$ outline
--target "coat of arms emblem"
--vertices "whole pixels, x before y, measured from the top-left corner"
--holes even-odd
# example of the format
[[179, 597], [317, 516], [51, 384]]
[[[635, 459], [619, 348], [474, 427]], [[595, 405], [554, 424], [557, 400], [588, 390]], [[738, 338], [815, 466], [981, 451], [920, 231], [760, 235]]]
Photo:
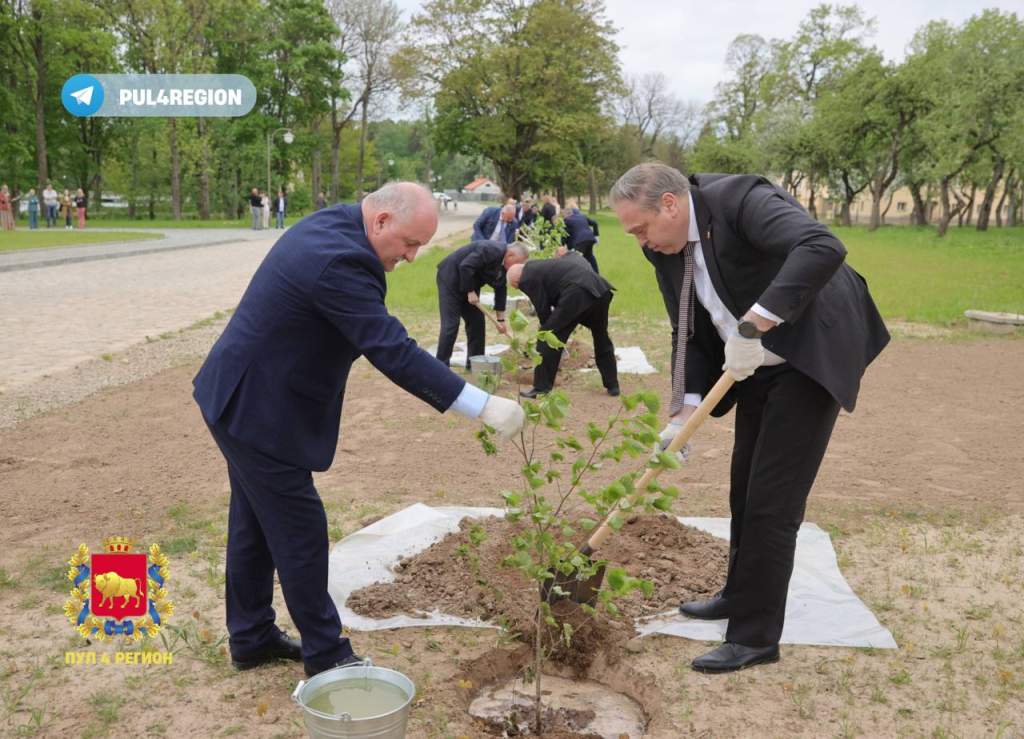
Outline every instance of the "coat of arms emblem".
[[148, 554], [131, 552], [135, 541], [124, 537], [110, 537], [104, 541], [104, 553], [91, 554], [84, 543], [69, 560], [68, 579], [74, 584], [64, 607], [65, 616], [83, 637], [104, 641], [120, 635], [136, 640], [155, 636], [173, 611], [173, 603], [167, 599], [168, 560], [156, 544], [151, 545]]

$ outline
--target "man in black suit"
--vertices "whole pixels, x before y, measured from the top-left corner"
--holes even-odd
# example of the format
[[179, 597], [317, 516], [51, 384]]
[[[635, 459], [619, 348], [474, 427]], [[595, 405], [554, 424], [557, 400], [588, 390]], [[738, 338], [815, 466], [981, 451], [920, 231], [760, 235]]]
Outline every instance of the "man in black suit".
[[515, 206], [507, 204], [501, 207], [496, 206], [485, 209], [474, 223], [472, 241], [494, 240], [507, 244], [514, 242], [519, 225], [515, 217]]
[[[231, 491], [227, 534], [225, 606], [232, 664], [246, 670], [278, 659], [303, 660], [307, 676], [358, 661], [327, 590], [329, 545], [325, 512], [310, 472], [328, 470], [336, 454], [345, 389], [352, 365], [361, 355], [399, 387], [441, 412], [451, 410], [482, 421], [506, 437], [518, 432], [525, 418], [517, 402], [489, 394], [466, 382], [418, 346], [386, 308], [387, 274], [403, 261], [411, 261], [437, 230], [437, 213], [430, 192], [413, 183], [390, 183], [354, 205], [338, 205], [315, 212], [292, 227], [273, 245], [254, 275], [229, 322], [194, 379], [194, 398], [226, 462]], [[301, 644], [278, 629], [272, 604], [275, 568], [289, 612], [302, 637]], [[389, 410], [386, 398], [378, 403], [382, 416]]]
[[504, 315], [507, 294], [506, 270], [513, 265], [525, 262], [528, 258], [528, 250], [523, 246], [515, 243], [507, 245], [496, 241], [475, 241], [452, 252], [438, 264], [436, 281], [438, 290], [441, 325], [436, 358], [444, 364], [449, 363], [458, 333], [460, 318], [466, 323], [467, 351], [466, 366], [468, 370], [470, 357], [485, 354], [485, 334], [484, 315], [478, 307], [480, 290], [485, 283], [494, 288], [496, 318], [501, 326], [500, 331], [504, 334]]
[[[620, 395], [614, 346], [608, 332], [608, 315], [614, 287], [594, 271], [577, 252], [565, 252], [564, 247], [559, 258], [533, 261], [511, 267], [508, 272], [508, 283], [521, 290], [530, 298], [541, 324], [540, 329], [552, 331], [564, 344], [578, 325], [583, 325], [590, 329], [594, 343], [595, 360], [605, 388], [610, 396]], [[542, 363], [535, 368], [533, 387], [520, 393], [523, 397], [532, 398], [552, 390], [563, 350], [550, 347], [545, 342], [538, 342], [538, 350], [542, 357]]]
[[566, 201], [566, 207], [563, 213], [563, 219], [566, 229], [566, 234], [563, 238], [563, 244], [568, 248], [579, 252], [587, 261], [595, 272], [599, 272], [598, 265], [593, 252], [599, 236], [599, 228], [597, 222], [581, 213], [574, 198]]
[[687, 180], [679, 171], [655, 161], [633, 167], [612, 187], [611, 201], [626, 231], [636, 237], [653, 266], [673, 328], [673, 383], [669, 424], [661, 434], [664, 447], [717, 379], [719, 366], [739, 382], [712, 413], [719, 417], [736, 405], [735, 434], [731, 468], [730, 505], [732, 517], [729, 566], [725, 588], [711, 600], [683, 603], [679, 609], [691, 617], [729, 620], [725, 644], [692, 661], [694, 669], [704, 672], [725, 672], [777, 660], [798, 529], [803, 519], [806, 500], [826, 449], [840, 407], [853, 411], [864, 369], [888, 343], [889, 336], [863, 280], [845, 261], [846, 248], [827, 228], [809, 216], [794, 198], [761, 176], [697, 174]]

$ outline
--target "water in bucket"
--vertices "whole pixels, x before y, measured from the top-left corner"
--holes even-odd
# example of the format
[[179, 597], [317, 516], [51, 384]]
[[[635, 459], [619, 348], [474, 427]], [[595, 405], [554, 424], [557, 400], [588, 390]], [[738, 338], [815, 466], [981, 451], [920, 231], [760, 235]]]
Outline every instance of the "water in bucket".
[[355, 720], [379, 716], [395, 711], [408, 702], [409, 696], [401, 687], [385, 681], [371, 678], [366, 678], [328, 684], [313, 693], [305, 703], [309, 708], [322, 713], [337, 716], [347, 713]]

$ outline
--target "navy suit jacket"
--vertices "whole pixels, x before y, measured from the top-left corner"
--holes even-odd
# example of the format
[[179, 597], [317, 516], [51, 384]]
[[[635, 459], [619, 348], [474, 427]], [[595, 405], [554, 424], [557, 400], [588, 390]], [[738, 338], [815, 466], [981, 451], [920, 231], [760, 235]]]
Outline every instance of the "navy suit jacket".
[[568, 248], [573, 249], [584, 243], [594, 243], [599, 231], [597, 223], [575, 208], [566, 212], [563, 219], [566, 229], [566, 234], [562, 241]]
[[[472, 241], [491, 240], [500, 216], [501, 207], [489, 207], [483, 211], [474, 223]], [[515, 218], [506, 224], [499, 235], [499, 240], [507, 244], [514, 242], [519, 223]]]
[[311, 470], [327, 470], [332, 463], [338, 440], [343, 397], [351, 366], [362, 354], [393, 382], [441, 411], [448, 409], [466, 383], [414, 342], [398, 319], [388, 314], [385, 305], [386, 284], [384, 268], [365, 234], [359, 205], [338, 205], [315, 212], [292, 227], [275, 244], [256, 271], [234, 314], [194, 380], [194, 396], [208, 424], [218, 424], [230, 435], [283, 462]]

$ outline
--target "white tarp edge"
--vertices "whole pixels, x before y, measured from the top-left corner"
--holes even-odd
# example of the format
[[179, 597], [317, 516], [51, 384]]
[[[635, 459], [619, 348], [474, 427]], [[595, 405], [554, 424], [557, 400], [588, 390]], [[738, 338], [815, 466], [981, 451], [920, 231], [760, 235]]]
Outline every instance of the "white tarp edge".
[[[418, 553], [458, 528], [462, 517], [504, 516], [504, 509], [454, 506], [432, 507], [418, 503], [380, 520], [344, 538], [335, 545], [330, 555], [329, 591], [337, 606], [343, 623], [352, 629], [366, 631], [412, 626], [447, 626], [494, 627], [485, 622], [448, 615], [435, 611], [420, 618], [405, 616], [377, 619], [357, 615], [346, 607], [347, 596], [366, 585], [394, 580], [391, 569], [401, 558]], [[856, 647], [897, 648], [894, 639], [850, 588], [840, 573], [829, 535], [814, 524], [804, 523], [799, 530], [793, 577], [790, 586], [782, 643]], [[641, 635], [659, 633], [707, 641], [722, 640], [726, 621], [698, 621], [670, 613], [641, 621], [636, 628]], [[727, 540], [729, 533], [729, 520], [722, 518], [680, 518], [680, 521]]]

